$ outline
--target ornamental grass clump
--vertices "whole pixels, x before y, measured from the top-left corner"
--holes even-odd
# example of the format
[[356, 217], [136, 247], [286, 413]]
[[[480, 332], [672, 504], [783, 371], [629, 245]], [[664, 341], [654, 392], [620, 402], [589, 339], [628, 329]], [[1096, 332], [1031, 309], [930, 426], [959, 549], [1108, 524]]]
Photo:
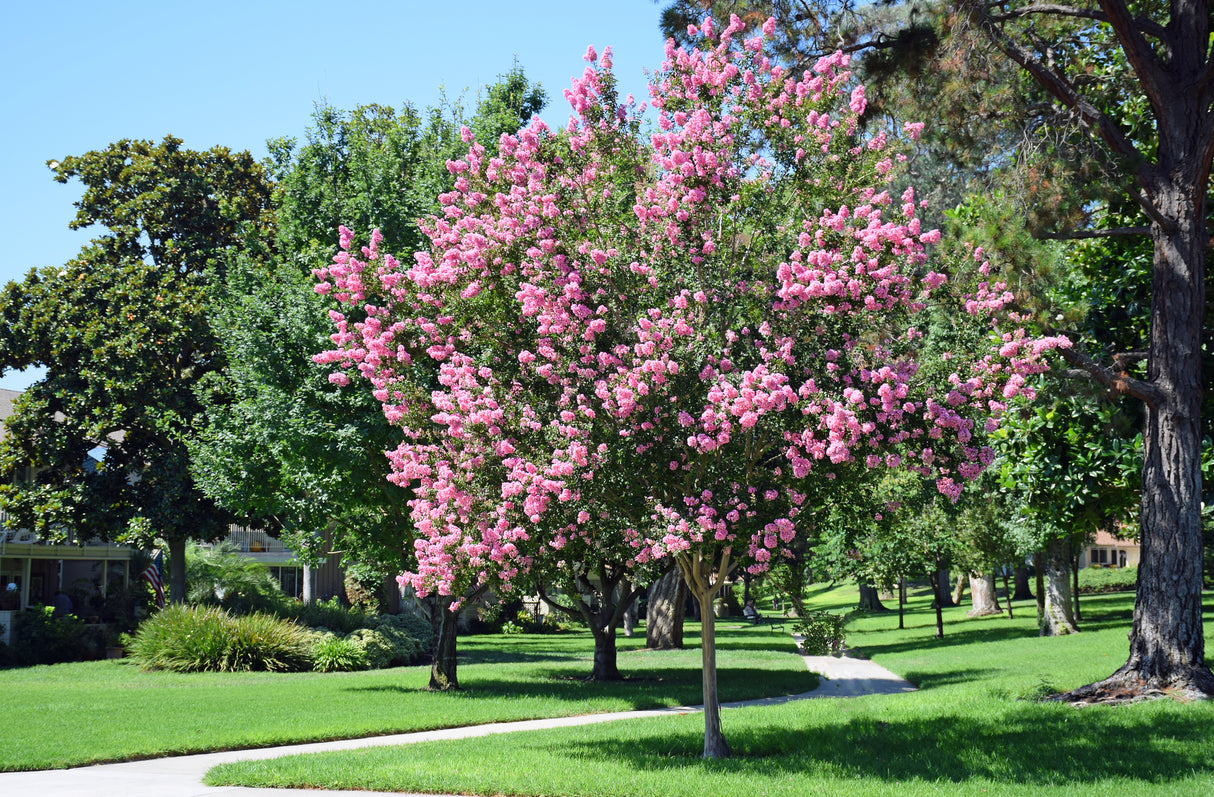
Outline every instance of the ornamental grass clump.
[[311, 668], [311, 634], [300, 626], [262, 614], [234, 617], [220, 608], [171, 605], [142, 624], [133, 638], [130, 654], [146, 669], [163, 669], [177, 672], [238, 671], [305, 671]]
[[316, 672], [346, 672], [369, 669], [368, 651], [353, 639], [340, 637], [328, 632], [315, 639], [312, 649], [312, 666]]

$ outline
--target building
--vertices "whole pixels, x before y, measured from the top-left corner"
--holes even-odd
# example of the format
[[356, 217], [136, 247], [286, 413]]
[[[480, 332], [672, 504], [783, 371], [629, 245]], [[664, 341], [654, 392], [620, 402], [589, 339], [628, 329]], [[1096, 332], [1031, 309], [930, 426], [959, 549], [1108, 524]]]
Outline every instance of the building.
[[1102, 530], [1097, 532], [1095, 539], [1085, 547], [1079, 566], [1084, 567], [1088, 566], [1120, 568], [1125, 567], [1137, 567], [1140, 556], [1140, 544], [1136, 541], [1116, 537], [1110, 532]]

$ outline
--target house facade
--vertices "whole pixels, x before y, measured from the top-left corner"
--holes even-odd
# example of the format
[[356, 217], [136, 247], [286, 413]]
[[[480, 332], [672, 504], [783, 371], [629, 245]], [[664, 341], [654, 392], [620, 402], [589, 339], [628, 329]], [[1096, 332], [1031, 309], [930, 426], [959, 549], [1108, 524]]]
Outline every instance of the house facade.
[[1137, 541], [1119, 538], [1107, 531], [1102, 530], [1096, 533], [1095, 539], [1084, 548], [1079, 567], [1091, 566], [1116, 568], [1137, 567], [1140, 556], [1140, 545]]

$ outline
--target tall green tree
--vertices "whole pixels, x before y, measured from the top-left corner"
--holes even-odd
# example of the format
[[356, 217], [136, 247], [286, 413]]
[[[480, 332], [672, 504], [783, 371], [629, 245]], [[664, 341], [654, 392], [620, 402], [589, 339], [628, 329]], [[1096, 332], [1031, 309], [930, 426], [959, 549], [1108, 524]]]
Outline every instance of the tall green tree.
[[[1082, 131], [1106, 180], [1088, 180], [1082, 185], [1120, 194], [1136, 207], [1135, 224], [1115, 229], [1084, 215], [1081, 229], [1058, 230], [1062, 236], [1145, 234], [1152, 243], [1150, 329], [1144, 374], [1127, 367], [1139, 358], [1079, 345], [1066, 354], [1075, 367], [1110, 390], [1139, 399], [1145, 407], [1139, 584], [1127, 663], [1106, 680], [1075, 691], [1070, 696], [1084, 699], [1176, 689], [1189, 694], [1214, 695], [1214, 673], [1205, 665], [1201, 596], [1202, 411], [1205, 387], [1201, 377], [1203, 322], [1206, 307], [1207, 207], [1214, 142], [1214, 56], [1211, 52], [1211, 9], [1208, 0], [1173, 0], [1166, 4], [1143, 5], [1111, 0], [1076, 7], [1015, 1], [994, 6], [970, 0], [955, 0], [942, 6], [949, 30], [936, 29], [937, 38], [950, 37], [956, 54], [1002, 59], [1032, 81], [1046, 99], [1040, 119], [1053, 131]], [[793, 51], [804, 57], [816, 50], [888, 48], [898, 36], [860, 22], [852, 4], [727, 1], [720, 6], [775, 11]], [[1065, 133], [1047, 141], [1046, 162], [1057, 166], [1071, 160], [1061, 142], [1076, 140]], [[1061, 192], [1073, 209], [1090, 207], [1082, 193]]]
[[[72, 229], [99, 228], [99, 232], [70, 263], [35, 270], [0, 291], [0, 369], [44, 366], [47, 374], [19, 398], [0, 447], [0, 466], [8, 477], [0, 488], [0, 500], [15, 524], [31, 528], [45, 539], [100, 537], [148, 548], [157, 537], [168, 542], [173, 600], [184, 599], [184, 550], [187, 539], [211, 539], [224, 533], [233, 517], [200, 491], [190, 474], [187, 441], [204, 413], [193, 388], [208, 375], [227, 365], [208, 312], [226, 274], [225, 261], [233, 251], [264, 248], [271, 230], [270, 187], [264, 171], [248, 153], [233, 153], [221, 146], [204, 152], [188, 150], [171, 135], [160, 142], [122, 140], [99, 150], [49, 163], [60, 183], [79, 180], [84, 188]], [[34, 477], [16, 479], [29, 468]]]

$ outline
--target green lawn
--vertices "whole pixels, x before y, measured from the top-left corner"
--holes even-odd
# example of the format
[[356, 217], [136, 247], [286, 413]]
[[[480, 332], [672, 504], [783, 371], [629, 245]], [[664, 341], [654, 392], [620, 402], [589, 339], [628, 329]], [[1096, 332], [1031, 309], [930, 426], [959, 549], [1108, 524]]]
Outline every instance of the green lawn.
[[[701, 702], [697, 625], [688, 625], [688, 651], [644, 652], [644, 636], [619, 639], [619, 668], [629, 680], [614, 684], [592, 684], [583, 679], [591, 671], [592, 643], [589, 633], [536, 636], [477, 636], [460, 639], [460, 692], [443, 694], [427, 692], [428, 667], [333, 674], [218, 673], [182, 674], [142, 671], [126, 661], [101, 661], [0, 671], [0, 714], [7, 732], [0, 748], [0, 771], [38, 769], [184, 753], [376, 735], [500, 721], [694, 704]], [[817, 682], [796, 655], [789, 636], [729, 622], [719, 633], [722, 699], [731, 700], [799, 693], [813, 688]]]
[[[923, 594], [917, 594], [904, 631], [898, 631], [896, 613], [859, 618], [851, 625], [850, 645], [920, 685], [920, 692], [902, 695], [810, 700], [779, 706], [726, 711], [722, 724], [736, 754], [730, 761], [702, 762], [702, 719], [696, 715], [625, 721], [585, 727], [227, 765], [211, 772], [208, 783], [420, 791], [433, 793], [663, 797], [667, 795], [911, 795], [960, 794], [1189, 795], [1214, 793], [1214, 703], [1155, 702], [1130, 706], [1077, 708], [1027, 700], [1047, 689], [1072, 687], [1107, 675], [1124, 661], [1132, 593], [1086, 597], [1084, 632], [1068, 638], [1037, 638], [1031, 604], [1018, 605], [1018, 618], [965, 619], [963, 607], [947, 612], [945, 638], [934, 639], [934, 617]], [[817, 590], [812, 599], [819, 608], [852, 606], [854, 592]]]

